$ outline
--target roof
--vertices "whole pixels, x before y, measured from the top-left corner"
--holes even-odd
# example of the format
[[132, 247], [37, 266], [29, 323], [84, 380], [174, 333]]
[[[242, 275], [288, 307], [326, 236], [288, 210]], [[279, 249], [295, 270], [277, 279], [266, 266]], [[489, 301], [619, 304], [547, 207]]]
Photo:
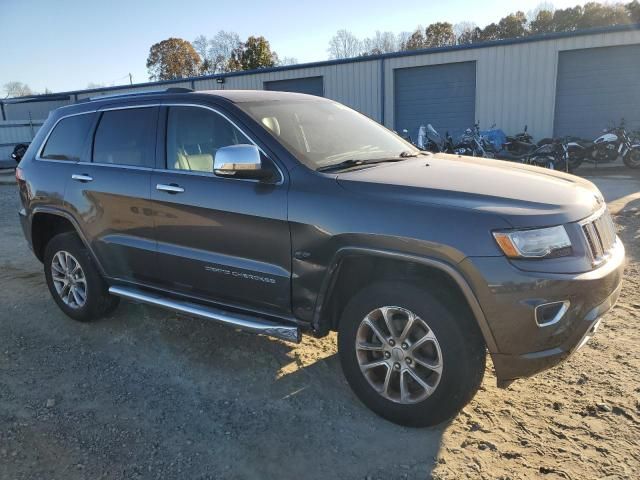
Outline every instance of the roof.
[[[151, 86], [157, 86], [211, 79], [225, 78], [262, 73], [266, 73], [335, 65], [379, 60], [384, 59], [444, 52], [474, 49], [544, 41], [590, 35], [640, 30], [640, 23], [635, 24], [619, 25], [592, 28], [567, 32], [558, 32], [508, 39], [487, 41], [470, 44], [448, 46], [396, 52], [376, 55], [367, 55], [349, 58], [314, 62], [260, 69], [191, 77], [153, 82], [149, 82], [127, 85], [61, 92], [52, 96], [68, 95], [115, 91], [123, 89], [140, 88]], [[29, 101], [49, 101], [48, 95], [40, 96], [18, 97], [8, 100], [0, 100], [0, 103], [20, 103], [20, 99], [29, 99]], [[216, 89], [216, 93], [221, 91]]]

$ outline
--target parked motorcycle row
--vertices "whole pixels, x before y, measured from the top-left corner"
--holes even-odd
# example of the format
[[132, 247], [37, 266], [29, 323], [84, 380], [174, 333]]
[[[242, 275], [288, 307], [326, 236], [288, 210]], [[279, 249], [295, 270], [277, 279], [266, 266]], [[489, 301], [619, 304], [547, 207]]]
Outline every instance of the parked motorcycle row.
[[619, 126], [604, 130], [603, 134], [591, 141], [569, 136], [557, 138], [544, 138], [535, 143], [526, 126], [523, 131], [513, 136], [508, 136], [500, 129], [496, 129], [494, 124], [489, 130], [481, 131], [478, 123], [467, 129], [456, 142], [447, 131], [443, 138], [430, 124], [419, 126], [416, 142], [412, 139], [407, 130], [403, 130], [403, 137], [423, 150], [505, 160], [559, 170], [573, 172], [585, 161], [599, 164], [615, 162], [619, 157], [628, 168], [640, 168], [640, 141], [631, 137], [622, 120]]

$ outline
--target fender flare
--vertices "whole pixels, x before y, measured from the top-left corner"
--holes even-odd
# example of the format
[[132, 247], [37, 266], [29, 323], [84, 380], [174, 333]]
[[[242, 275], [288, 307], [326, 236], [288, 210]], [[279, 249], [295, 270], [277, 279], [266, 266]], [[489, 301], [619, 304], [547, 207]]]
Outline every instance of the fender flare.
[[[70, 222], [78, 236], [87, 249], [103, 277], [105, 276], [105, 271], [102, 265], [90, 246], [76, 219], [71, 214], [64, 210], [58, 208], [42, 206], [40, 207], [35, 207], [32, 211], [30, 217], [30, 228], [33, 229], [33, 219], [35, 215], [40, 213], [54, 215], [64, 218]], [[33, 234], [31, 231], [32, 241], [33, 244]]]
[[497, 344], [483, 311], [470, 285], [459, 271], [448, 263], [441, 260], [394, 251], [362, 247], [344, 247], [337, 250], [326, 273], [317, 297], [312, 323], [312, 329], [317, 332], [321, 332], [321, 317], [326, 300], [331, 294], [339, 273], [340, 266], [346, 257], [357, 255], [362, 256], [373, 256], [420, 264], [428, 267], [435, 268], [446, 274], [457, 284], [464, 296], [484, 338], [485, 342], [490, 353], [497, 352]]

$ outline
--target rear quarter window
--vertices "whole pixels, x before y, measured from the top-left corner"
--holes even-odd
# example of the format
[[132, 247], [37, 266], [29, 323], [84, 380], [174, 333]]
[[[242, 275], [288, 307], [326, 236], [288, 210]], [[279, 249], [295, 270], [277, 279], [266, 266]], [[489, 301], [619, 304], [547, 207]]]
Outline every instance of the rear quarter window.
[[93, 114], [80, 114], [61, 119], [55, 126], [48, 138], [40, 157], [44, 159], [76, 161], [80, 160], [87, 137], [90, 128], [93, 120]]

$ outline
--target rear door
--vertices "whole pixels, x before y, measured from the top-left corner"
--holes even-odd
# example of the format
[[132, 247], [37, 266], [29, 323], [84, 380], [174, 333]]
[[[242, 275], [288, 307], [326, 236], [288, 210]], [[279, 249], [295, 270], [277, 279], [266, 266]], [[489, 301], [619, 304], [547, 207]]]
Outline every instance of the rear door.
[[166, 135], [158, 147], [160, 162], [152, 175], [151, 187], [158, 252], [159, 283], [167, 290], [224, 304], [235, 304], [281, 313], [290, 312], [290, 279], [291, 261], [290, 238], [287, 217], [287, 179], [266, 156], [262, 159], [273, 167], [279, 181], [271, 183], [216, 176], [213, 172], [213, 163], [217, 149], [229, 145], [254, 143], [227, 115], [209, 107], [169, 105], [162, 110], [160, 124]]
[[76, 218], [107, 276], [116, 279], [141, 283], [147, 282], [154, 278], [155, 243], [150, 204], [150, 176], [155, 160], [155, 140], [159, 107], [142, 105], [135, 107], [104, 109], [96, 114], [95, 127], [91, 136], [88, 157], [75, 164], [65, 194], [65, 202]]

